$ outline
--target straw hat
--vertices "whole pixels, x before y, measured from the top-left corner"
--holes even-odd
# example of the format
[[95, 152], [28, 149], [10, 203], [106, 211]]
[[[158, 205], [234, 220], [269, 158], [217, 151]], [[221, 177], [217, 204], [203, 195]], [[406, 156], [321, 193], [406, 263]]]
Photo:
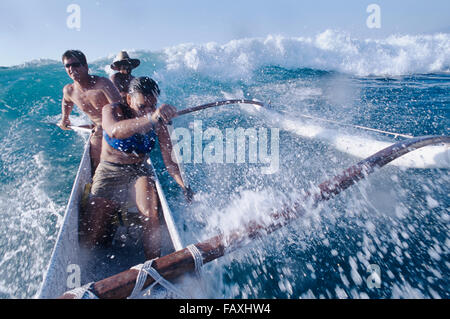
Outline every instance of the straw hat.
[[111, 65], [111, 69], [115, 70], [119, 70], [120, 66], [120, 65], [129, 64], [132, 68], [133, 69], [140, 65], [140, 60], [138, 59], [131, 59], [126, 51], [122, 51], [118, 53], [118, 54]]

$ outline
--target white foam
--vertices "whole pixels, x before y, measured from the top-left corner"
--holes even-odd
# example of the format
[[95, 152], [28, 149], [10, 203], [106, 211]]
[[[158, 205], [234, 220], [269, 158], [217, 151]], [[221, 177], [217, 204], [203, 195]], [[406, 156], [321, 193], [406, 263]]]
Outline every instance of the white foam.
[[213, 42], [201, 45], [191, 44], [184, 44], [164, 49], [168, 70], [184, 71], [189, 70], [209, 75], [217, 74], [222, 77], [239, 78], [245, 78], [254, 70], [262, 66], [273, 65], [292, 69], [299, 68], [309, 68], [335, 71], [363, 76], [372, 75], [384, 76], [389, 75], [401, 75], [417, 73], [448, 72], [450, 64], [450, 34], [441, 33], [428, 35], [393, 35], [385, 39], [356, 39], [341, 31], [327, 30], [312, 37], [302, 37], [292, 38], [270, 35], [265, 38], [258, 38], [234, 40], [224, 44], [218, 44]]
[[[56, 239], [56, 233], [50, 232], [48, 228], [53, 227], [60, 228], [64, 207], [53, 200], [44, 189], [45, 179], [52, 167], [44, 152], [40, 152], [33, 155], [31, 161], [25, 159], [20, 163], [15, 163], [14, 171], [27, 172], [20, 182], [4, 185], [4, 192], [0, 194], [0, 208], [3, 214], [3, 218], [6, 222], [0, 230], [0, 235], [6, 239], [6, 249], [0, 257], [0, 267], [1, 271], [0, 290], [8, 296], [18, 298], [30, 297], [36, 293], [41, 283], [41, 276], [51, 253], [48, 249]], [[16, 289], [25, 285], [26, 289]]]
[[12, 67], [21, 68], [28, 68], [45, 66], [50, 65], [57, 63], [57, 61], [51, 59], [41, 58], [37, 58], [39, 59], [34, 59], [30, 61], [25, 62], [21, 64]]
[[[384, 39], [363, 39], [353, 38], [346, 32], [329, 29], [314, 36], [304, 37], [286, 37], [278, 35], [269, 35], [264, 38], [252, 38], [232, 40], [224, 44], [212, 42], [201, 44], [181, 44], [163, 49], [162, 52], [151, 52], [144, 50], [128, 49], [129, 54], [145, 61], [149, 59], [154, 60], [153, 53], [165, 55], [166, 70], [178, 72], [193, 71], [210, 76], [216, 76], [228, 78], [248, 78], [251, 72], [263, 66], [278, 66], [291, 69], [302, 68], [309, 68], [321, 70], [335, 71], [362, 76], [374, 75], [379, 76], [390, 76], [439, 72], [450, 72], [450, 33], [439, 33], [424, 35], [392, 35]], [[89, 64], [95, 64], [94, 68], [105, 72], [110, 76], [113, 71], [108, 67], [117, 53], [111, 53], [105, 57], [93, 60]], [[15, 67], [41, 66], [60, 62], [49, 59], [36, 59]]]
[[[330, 144], [340, 151], [361, 159], [366, 158], [387, 147], [395, 142], [381, 141], [367, 136], [350, 134], [340, 130], [324, 127], [317, 124], [296, 119], [284, 117], [277, 113], [266, 109], [263, 109], [260, 114], [271, 120], [271, 124], [305, 138], [321, 140]], [[438, 145], [424, 147], [406, 154], [388, 164], [394, 166], [406, 168], [450, 168], [450, 148], [445, 145]]]
[[404, 282], [400, 283], [394, 283], [392, 289], [392, 294], [391, 298], [396, 299], [423, 299], [427, 297], [419, 290], [420, 289], [414, 287], [408, 282]]

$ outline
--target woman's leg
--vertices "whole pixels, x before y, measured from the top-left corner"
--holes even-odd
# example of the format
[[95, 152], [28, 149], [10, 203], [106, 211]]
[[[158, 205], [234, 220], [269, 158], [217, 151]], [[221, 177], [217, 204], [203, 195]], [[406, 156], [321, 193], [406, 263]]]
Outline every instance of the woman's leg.
[[140, 213], [144, 232], [143, 233], [143, 242], [145, 254], [147, 259], [151, 259], [160, 257], [161, 251], [161, 234], [159, 218], [159, 212], [158, 208], [159, 200], [157, 193], [155, 184], [152, 178], [148, 176], [141, 176], [136, 181], [135, 186], [137, 207]]
[[112, 201], [105, 198], [90, 196], [83, 210], [80, 210], [81, 214], [79, 221], [80, 221], [79, 228], [79, 239], [81, 244], [88, 248], [91, 248], [97, 245], [104, 246], [108, 246], [112, 241], [115, 231], [115, 227], [113, 223], [113, 219], [118, 209], [118, 205]]

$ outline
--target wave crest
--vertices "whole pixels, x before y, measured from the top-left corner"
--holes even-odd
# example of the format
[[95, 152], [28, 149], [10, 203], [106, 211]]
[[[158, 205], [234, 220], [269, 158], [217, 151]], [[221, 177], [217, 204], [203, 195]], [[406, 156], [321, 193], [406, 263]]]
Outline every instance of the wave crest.
[[309, 68], [353, 74], [359, 76], [389, 76], [443, 72], [449, 72], [450, 64], [450, 34], [442, 33], [430, 35], [393, 35], [383, 39], [366, 39], [362, 40], [354, 38], [342, 31], [327, 30], [312, 37], [304, 37], [292, 38], [270, 35], [265, 38], [257, 38], [234, 40], [222, 45], [213, 42], [201, 45], [189, 44], [183, 44], [165, 49], [167, 69], [173, 71], [180, 70], [191, 70], [196, 72], [233, 77], [245, 77], [251, 75], [252, 71], [264, 66], [273, 65], [291, 69], [300, 68]]

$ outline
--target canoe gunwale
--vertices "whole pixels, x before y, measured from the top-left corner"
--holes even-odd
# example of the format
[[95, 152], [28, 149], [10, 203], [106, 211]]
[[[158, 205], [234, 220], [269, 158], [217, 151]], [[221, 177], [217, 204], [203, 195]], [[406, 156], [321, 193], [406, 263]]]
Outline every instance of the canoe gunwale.
[[[80, 202], [83, 190], [80, 188], [81, 180], [86, 178], [86, 176], [91, 176], [90, 153], [90, 135], [87, 141], [86, 141], [82, 157], [72, 188], [68, 203], [66, 207], [62, 224], [57, 236], [56, 243], [53, 249], [49, 264], [42, 284], [38, 295], [40, 299], [47, 298], [51, 298], [54, 285], [55, 277], [57, 277], [56, 272], [61, 271], [61, 269], [57, 269], [60, 260], [66, 256], [61, 256], [61, 251], [64, 250], [64, 236], [73, 236], [73, 220], [78, 221], [79, 211], [78, 209], [74, 209]], [[78, 237], [78, 222], [76, 224], [76, 237]], [[77, 241], [76, 241], [74, 245], [79, 246]], [[71, 261], [75, 263], [75, 260]]]

